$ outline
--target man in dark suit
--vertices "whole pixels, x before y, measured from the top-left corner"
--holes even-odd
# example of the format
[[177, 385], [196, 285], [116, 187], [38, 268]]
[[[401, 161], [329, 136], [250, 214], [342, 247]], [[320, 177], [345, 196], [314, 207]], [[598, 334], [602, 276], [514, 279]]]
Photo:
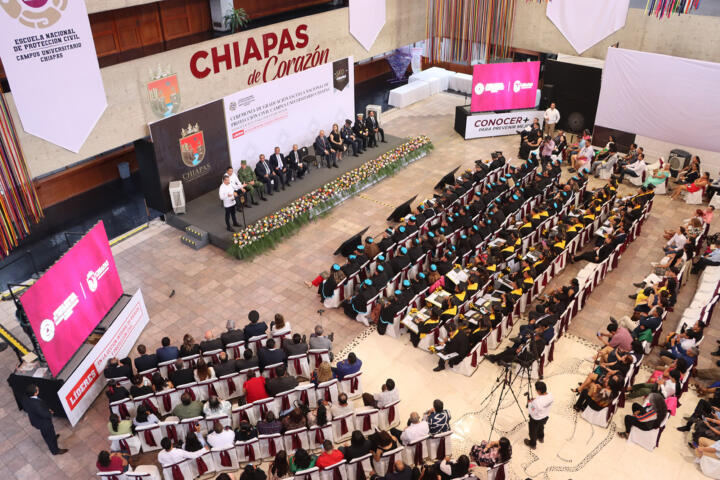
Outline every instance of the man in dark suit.
[[229, 360], [226, 352], [221, 352], [218, 356], [219, 361], [213, 365], [216, 377], [220, 378], [220, 377], [231, 374], [236, 372], [236, 362]]
[[203, 353], [212, 351], [217, 350], [222, 350], [224, 347], [221, 338], [213, 338], [212, 330], [207, 330], [204, 335], [204, 340], [200, 342], [200, 349]]
[[133, 377], [133, 372], [131, 360], [127, 357], [121, 360], [114, 357], [108, 361], [104, 370], [105, 379], [120, 378], [124, 377], [129, 379]]
[[[448, 355], [452, 353], [458, 353], [455, 357], [451, 358], [448, 362], [451, 367], [460, 363], [468, 354], [470, 350], [469, 339], [466, 333], [462, 330], [458, 329], [454, 322], [450, 322], [447, 326], [448, 331], [450, 331], [449, 338], [446, 342], [442, 352], [444, 355]], [[440, 357], [437, 367], [434, 368], [434, 371], [440, 371], [445, 369], [445, 360]]]
[[195, 382], [194, 371], [192, 368], [184, 368], [184, 364], [182, 360], [178, 359], [175, 364], [175, 371], [169, 372], [168, 377], [175, 387], [178, 387]]
[[225, 349], [228, 345], [240, 341], [244, 341], [245, 338], [243, 330], [235, 329], [235, 321], [231, 319], [226, 324], [227, 331], [221, 334], [220, 338]]
[[273, 196], [272, 188], [273, 183], [275, 192], [279, 191], [280, 178], [274, 174], [272, 169], [266, 160], [264, 154], [261, 154], [258, 162], [255, 167], [255, 174], [258, 179], [265, 184], [267, 194]]
[[53, 411], [49, 409], [43, 400], [38, 397], [39, 389], [35, 384], [29, 384], [26, 388], [27, 397], [23, 399], [22, 406], [23, 410], [28, 414], [29, 420], [32, 426], [40, 430], [41, 434], [49, 449], [53, 455], [60, 455], [66, 453], [68, 449], [59, 449], [57, 442], [58, 435], [55, 432], [52, 420]]
[[147, 347], [143, 344], [139, 344], [137, 350], [139, 356], [134, 359], [135, 368], [138, 373], [153, 369], [157, 367], [158, 362], [156, 354], [147, 354]]
[[291, 172], [284, 155], [280, 152], [280, 148], [276, 146], [273, 153], [270, 157], [269, 164], [275, 174], [277, 175], [284, 191], [286, 185], [290, 187]]
[[301, 153], [298, 149], [298, 145], [294, 144], [291, 152], [286, 157], [289, 167], [291, 171], [296, 178], [302, 179], [308, 171], [307, 163], [302, 161]]
[[371, 135], [375, 135], [379, 134], [383, 143], [387, 143], [385, 139], [384, 130], [380, 127], [374, 112], [372, 110], [368, 112], [368, 116], [366, 122], [367, 127]]
[[[320, 130], [318, 135], [315, 140], [314, 145], [315, 155], [320, 158], [319, 164], [322, 165], [323, 159], [326, 163], [328, 168], [334, 167], [339, 168], [336, 162], [336, 156], [331, 152], [331, 148], [329, 142], [325, 136], [324, 130]], [[333, 164], [331, 166], [331, 158]]]
[[248, 348], [244, 350], [242, 358], [236, 359], [235, 364], [237, 371], [241, 371], [258, 366], [258, 360], [257, 356], [254, 356], [252, 350]]
[[298, 382], [296, 378], [288, 375], [286, 368], [282, 366], [276, 369], [277, 376], [278, 377], [266, 380], [266, 390], [269, 396], [276, 396], [281, 393], [291, 390], [298, 386]]
[[249, 311], [248, 318], [250, 323], [244, 327], [244, 331], [245, 341], [247, 342], [250, 338], [264, 334], [267, 330], [267, 323], [259, 321], [259, 314], [256, 310]]
[[258, 354], [258, 365], [261, 372], [263, 371], [266, 366], [281, 363], [285, 363], [287, 358], [285, 353], [281, 348], [276, 348], [275, 341], [273, 338], [267, 340], [266, 346], [259, 349]]
[[357, 137], [362, 135], [365, 138], [367, 147], [373, 148], [377, 146], [377, 141], [374, 132], [368, 128], [368, 123], [364, 120], [364, 116], [362, 113], [358, 113], [356, 117], [356, 121], [353, 129]]
[[156, 350], [156, 356], [158, 363], [164, 362], [177, 359], [179, 356], [179, 349], [175, 346], [171, 346], [169, 337], [163, 337], [161, 341], [162, 347]]

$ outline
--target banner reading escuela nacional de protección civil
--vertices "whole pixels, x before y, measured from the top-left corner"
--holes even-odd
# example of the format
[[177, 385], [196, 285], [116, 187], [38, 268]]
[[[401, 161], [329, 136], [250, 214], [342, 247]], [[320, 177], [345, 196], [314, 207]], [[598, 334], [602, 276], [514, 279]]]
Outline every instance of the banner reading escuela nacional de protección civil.
[[106, 98], [87, 12], [84, 1], [56, 0], [1, 0], [0, 5], [0, 56], [23, 127], [26, 132], [77, 153], [83, 145], [107, 106]]

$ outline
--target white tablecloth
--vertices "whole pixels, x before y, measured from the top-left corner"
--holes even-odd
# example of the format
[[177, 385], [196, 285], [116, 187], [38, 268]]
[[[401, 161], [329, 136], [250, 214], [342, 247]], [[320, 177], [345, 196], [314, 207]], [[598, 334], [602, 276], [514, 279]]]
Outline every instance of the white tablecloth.
[[450, 79], [455, 73], [439, 67], [433, 67], [411, 75], [408, 81], [413, 82], [418, 80], [431, 82], [431, 90], [435, 88], [440, 88], [436, 91], [432, 90], [432, 94], [447, 90], [449, 86]]
[[413, 82], [394, 89], [389, 92], [389, 98], [388, 103], [393, 106], [402, 108], [416, 102], [430, 97], [431, 93], [429, 82], [417, 80]]
[[449, 79], [449, 89], [467, 94], [471, 94], [472, 90], [472, 75], [468, 74], [458, 73], [454, 73]]

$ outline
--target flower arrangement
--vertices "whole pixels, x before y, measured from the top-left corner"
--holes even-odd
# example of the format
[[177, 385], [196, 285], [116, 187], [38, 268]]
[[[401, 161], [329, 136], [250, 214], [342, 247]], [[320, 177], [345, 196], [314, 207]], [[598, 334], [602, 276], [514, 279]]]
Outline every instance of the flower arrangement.
[[414, 161], [426, 155], [433, 147], [428, 137], [423, 135], [412, 138], [390, 151], [351, 170], [334, 180], [306, 194], [272, 214], [259, 220], [233, 235], [233, 243], [228, 250], [229, 254], [240, 259], [249, 258], [272, 248], [285, 237], [290, 235], [314, 218], [329, 210], [360, 191], [390, 175]]

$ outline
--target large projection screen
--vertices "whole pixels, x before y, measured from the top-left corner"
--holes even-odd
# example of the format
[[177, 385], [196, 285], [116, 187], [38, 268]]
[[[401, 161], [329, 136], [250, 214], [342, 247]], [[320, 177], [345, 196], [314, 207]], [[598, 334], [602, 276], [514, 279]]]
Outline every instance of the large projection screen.
[[102, 220], [94, 227], [21, 296], [20, 300], [52, 374], [56, 376], [73, 356], [80, 346], [121, 296], [123, 291]]
[[720, 64], [670, 56], [609, 47], [604, 67], [598, 108], [595, 125], [612, 128], [669, 142], [714, 151], [720, 151], [720, 122], [717, 117], [720, 110]]
[[530, 62], [501, 63], [489, 64], [476, 64], [473, 68], [473, 89], [471, 99], [471, 112], [478, 112], [533, 108], [536, 104], [540, 62]]
[[300, 147], [311, 146], [321, 128], [328, 136], [334, 122], [341, 128], [346, 118], [354, 121], [354, 90], [353, 57], [348, 57], [232, 94], [224, 98], [226, 126], [230, 156], [234, 168], [239, 168], [241, 160], [245, 160], [253, 168], [262, 152], [268, 159], [275, 146], [280, 147], [282, 153], [287, 154], [295, 143]]

